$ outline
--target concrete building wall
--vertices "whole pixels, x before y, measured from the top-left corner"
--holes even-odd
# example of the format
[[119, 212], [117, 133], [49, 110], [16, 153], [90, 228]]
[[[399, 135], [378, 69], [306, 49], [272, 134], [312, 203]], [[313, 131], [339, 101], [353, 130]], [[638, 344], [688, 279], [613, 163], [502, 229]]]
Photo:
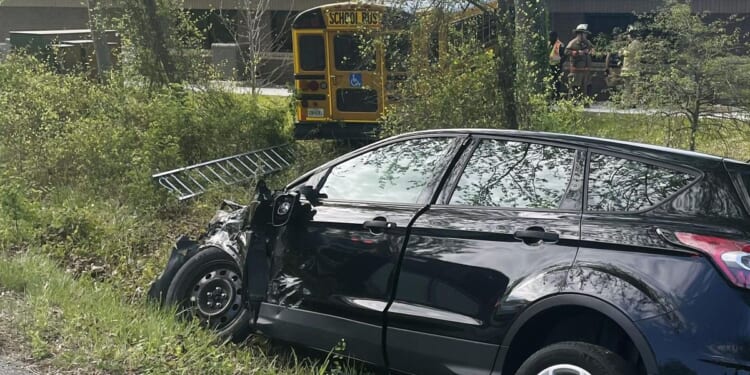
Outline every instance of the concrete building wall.
[[0, 43], [9, 37], [9, 31], [18, 31], [60, 29], [83, 29], [88, 28], [88, 13], [86, 8], [80, 7], [40, 7], [26, 6], [22, 7], [0, 6]]

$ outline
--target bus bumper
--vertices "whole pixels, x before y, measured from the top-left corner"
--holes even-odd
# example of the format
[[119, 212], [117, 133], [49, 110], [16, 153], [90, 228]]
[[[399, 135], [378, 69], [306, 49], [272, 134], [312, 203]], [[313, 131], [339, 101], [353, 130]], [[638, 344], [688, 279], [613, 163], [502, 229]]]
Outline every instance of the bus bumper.
[[294, 135], [295, 139], [331, 139], [354, 140], [364, 140], [369, 141], [378, 139], [378, 135], [380, 128], [379, 123], [356, 123], [334, 122], [309, 122], [299, 123], [294, 123]]

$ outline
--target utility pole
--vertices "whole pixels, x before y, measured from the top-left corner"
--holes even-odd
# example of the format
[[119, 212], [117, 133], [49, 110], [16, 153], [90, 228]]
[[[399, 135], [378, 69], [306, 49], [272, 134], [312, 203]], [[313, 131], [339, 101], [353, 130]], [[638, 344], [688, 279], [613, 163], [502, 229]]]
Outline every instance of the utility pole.
[[105, 82], [107, 78], [107, 74], [111, 68], [110, 50], [106, 38], [106, 33], [103, 24], [103, 13], [100, 7], [99, 0], [87, 0], [88, 2], [89, 24], [94, 45], [97, 68], [97, 76], [101, 82]]

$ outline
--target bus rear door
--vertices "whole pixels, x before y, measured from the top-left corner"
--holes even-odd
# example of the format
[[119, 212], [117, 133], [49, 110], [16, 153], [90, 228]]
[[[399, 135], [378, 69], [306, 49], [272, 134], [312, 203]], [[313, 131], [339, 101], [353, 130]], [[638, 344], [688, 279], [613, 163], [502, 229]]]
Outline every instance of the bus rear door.
[[328, 31], [327, 36], [329, 56], [329, 85], [330, 111], [332, 119], [347, 123], [377, 123], [384, 109], [385, 102], [384, 97], [382, 67], [378, 62], [380, 53], [373, 48], [372, 43], [366, 43], [368, 37], [353, 31], [342, 31]]
[[297, 109], [297, 121], [301, 123], [326, 121], [330, 116], [327, 92], [327, 65], [325, 35], [322, 30], [301, 30], [295, 32], [294, 44], [295, 56], [295, 75], [296, 87], [301, 104]]

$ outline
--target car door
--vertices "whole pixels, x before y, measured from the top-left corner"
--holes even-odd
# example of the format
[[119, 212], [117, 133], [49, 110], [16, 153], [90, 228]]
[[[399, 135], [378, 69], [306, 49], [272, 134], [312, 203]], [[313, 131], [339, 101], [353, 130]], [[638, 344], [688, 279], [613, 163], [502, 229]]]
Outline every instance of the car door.
[[478, 138], [459, 164], [446, 187], [435, 204], [419, 215], [412, 227], [398, 277], [394, 301], [387, 310], [386, 347], [390, 368], [400, 372], [420, 374], [489, 374], [503, 337], [512, 319], [529, 303], [542, 296], [560, 291], [564, 284], [566, 271], [573, 261], [578, 247], [585, 151], [570, 147], [508, 138]]
[[320, 186], [321, 204], [314, 207], [304, 222], [288, 225], [275, 252], [279, 253], [269, 295], [269, 302], [275, 306], [269, 319], [284, 323], [276, 326], [290, 328], [283, 332], [278, 329], [270, 335], [330, 352], [343, 339], [346, 344], [346, 354], [377, 365], [383, 365], [382, 340], [382, 323], [385, 307], [391, 298], [393, 273], [402, 250], [407, 228], [412, 219], [427, 203], [458, 142], [457, 138], [436, 136], [395, 141], [361, 153], [322, 172]]

